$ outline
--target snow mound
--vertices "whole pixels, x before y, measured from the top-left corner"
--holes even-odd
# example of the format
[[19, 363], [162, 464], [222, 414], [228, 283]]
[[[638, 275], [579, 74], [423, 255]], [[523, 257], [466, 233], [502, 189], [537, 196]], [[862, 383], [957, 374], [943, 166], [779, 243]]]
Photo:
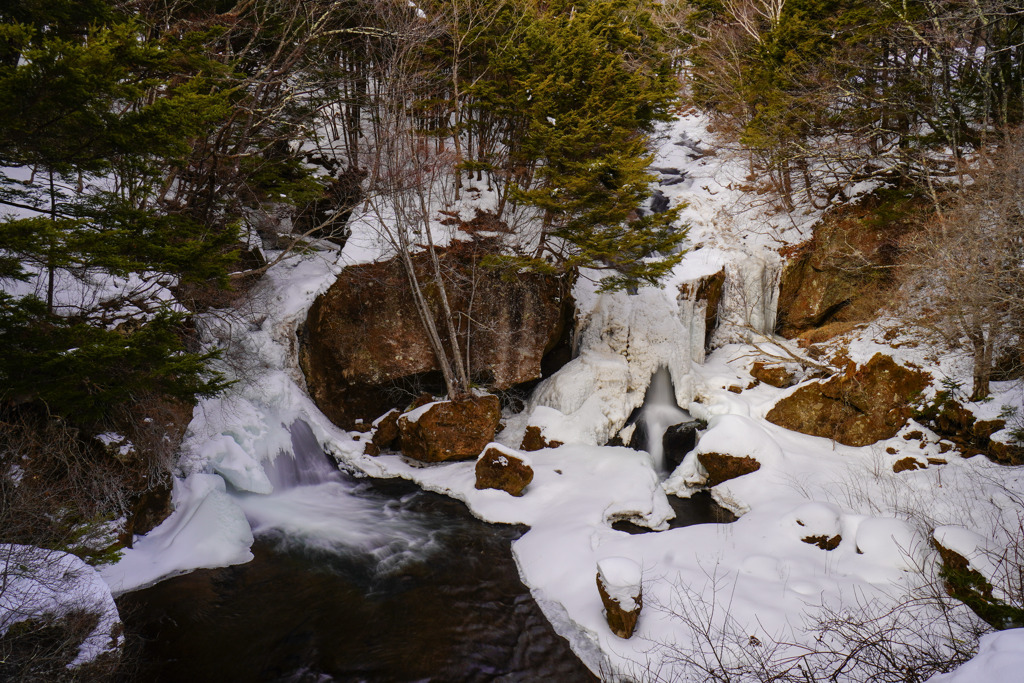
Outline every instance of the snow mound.
[[878, 564], [906, 571], [916, 571], [921, 568], [928, 554], [929, 547], [926, 539], [919, 532], [904, 521], [894, 518], [869, 518], [860, 522], [856, 531], [856, 545], [858, 552]]
[[1024, 666], [1024, 629], [1011, 629], [985, 635], [980, 639], [979, 652], [975, 657], [952, 672], [937, 675], [930, 678], [927, 683], [975, 683], [983, 681], [989, 683], [1009, 683], [1020, 680]]
[[99, 617], [96, 627], [81, 643], [76, 657], [67, 667], [73, 668], [92, 661], [101, 654], [117, 651], [120, 646], [120, 618], [110, 590], [97, 571], [79, 558], [67, 553], [25, 545], [3, 544], [0, 548], [0, 564], [3, 568], [0, 587], [0, 636], [18, 622], [49, 615], [60, 617], [78, 609], [96, 613]]
[[796, 509], [785, 519], [784, 523], [788, 529], [796, 534], [797, 538], [818, 537], [832, 538], [841, 534], [842, 526], [842, 514], [837, 508], [829, 504], [816, 502], [812, 502], [803, 505]]
[[196, 569], [220, 567], [248, 562], [253, 557], [250, 549], [254, 540], [250, 526], [242, 510], [227, 493], [224, 479], [214, 474], [195, 473], [184, 479], [175, 479], [172, 494], [174, 512], [156, 528], [136, 540], [132, 549], [126, 549], [119, 563], [101, 568], [101, 573], [112, 591], [117, 594], [151, 585], [164, 578]]
[[763, 465], [777, 466], [783, 458], [782, 450], [772, 437], [754, 420], [743, 415], [728, 414], [715, 416], [709, 421], [707, 430], [701, 437], [696, 448], [695, 453], [718, 453], [732, 455], [739, 457], [748, 456], [757, 460]]

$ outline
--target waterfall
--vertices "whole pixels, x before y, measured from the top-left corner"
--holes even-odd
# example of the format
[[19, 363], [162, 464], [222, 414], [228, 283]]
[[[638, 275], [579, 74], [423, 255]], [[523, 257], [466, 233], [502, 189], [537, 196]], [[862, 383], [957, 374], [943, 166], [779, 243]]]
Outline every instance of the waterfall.
[[644, 426], [648, 452], [656, 469], [661, 471], [666, 470], [663, 449], [663, 438], [669, 427], [692, 419], [689, 413], [677, 406], [668, 367], [659, 368], [653, 376], [645, 396], [639, 419]]
[[245, 513], [254, 534], [275, 536], [284, 543], [344, 554], [370, 553], [381, 563], [379, 569], [385, 571], [431, 545], [435, 531], [426, 527], [420, 516], [406, 509], [405, 498], [384, 506], [363, 494], [364, 484], [339, 470], [319, 444], [308, 424], [300, 420], [290, 426], [292, 453], [282, 452], [271, 462], [265, 464], [265, 470], [274, 488], [271, 494], [236, 493], [233, 497]]

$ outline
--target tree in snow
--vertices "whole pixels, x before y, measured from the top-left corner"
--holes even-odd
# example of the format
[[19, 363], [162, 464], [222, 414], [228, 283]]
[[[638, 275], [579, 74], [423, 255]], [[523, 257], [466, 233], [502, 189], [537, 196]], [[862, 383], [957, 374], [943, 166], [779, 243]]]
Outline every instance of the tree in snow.
[[[153, 393], [188, 399], [217, 391], [224, 383], [204, 371], [208, 355], [186, 351], [180, 331], [185, 315], [159, 294], [180, 280], [225, 280], [237, 234], [234, 230], [211, 231], [187, 212], [170, 212], [158, 202], [166, 161], [188, 153], [189, 141], [226, 112], [224, 95], [212, 88], [203, 76], [181, 79], [181, 54], [173, 46], [144, 40], [138, 26], [109, 14], [107, 23], [80, 27], [80, 32], [54, 30], [19, 22], [9, 15], [3, 17], [4, 52], [18, 57], [0, 65], [0, 194], [0, 205], [16, 211], [0, 221], [0, 274], [7, 290], [0, 294], [0, 336], [7, 351], [0, 361], [0, 372], [6, 400], [40, 399], [58, 413], [81, 422], [100, 422], [114, 405]], [[57, 279], [63, 279], [64, 299], [57, 297]], [[68, 289], [76, 289], [82, 294], [68, 298]]]
[[990, 393], [989, 382], [998, 368], [1007, 376], [1018, 376], [1024, 367], [1024, 186], [1024, 146], [1019, 131], [1010, 131], [996, 151], [981, 158], [976, 170], [972, 170], [973, 184], [953, 196], [946, 207], [935, 215], [933, 224], [915, 244], [914, 270], [927, 307], [919, 322], [941, 335], [951, 346], [968, 351], [973, 357], [973, 384], [970, 400], [981, 400]]

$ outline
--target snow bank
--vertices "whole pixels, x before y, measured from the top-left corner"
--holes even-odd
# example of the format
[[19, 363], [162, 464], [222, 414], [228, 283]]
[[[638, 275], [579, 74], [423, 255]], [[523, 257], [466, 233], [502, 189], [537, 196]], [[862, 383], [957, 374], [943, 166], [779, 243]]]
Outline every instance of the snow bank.
[[250, 549], [253, 542], [252, 532], [244, 514], [227, 493], [224, 480], [219, 475], [195, 473], [184, 479], [175, 479], [172, 494], [173, 512], [161, 525], [135, 541], [133, 548], [124, 550], [122, 558], [117, 564], [101, 567], [101, 575], [113, 592], [117, 594], [151, 585], [164, 578], [196, 569], [220, 567], [247, 562], [253, 558]]
[[99, 618], [96, 626], [80, 645], [75, 659], [69, 664], [69, 668], [80, 666], [107, 652], [116, 652], [120, 646], [120, 618], [110, 590], [96, 570], [74, 555], [58, 551], [23, 545], [1, 544], [0, 549], [0, 636], [17, 622], [49, 615], [60, 617], [80, 609], [97, 614]]
[[952, 672], [937, 675], [930, 678], [927, 683], [1010, 683], [1021, 680], [1024, 669], [1024, 629], [1012, 629], [984, 635], [980, 640], [979, 651], [975, 657]]

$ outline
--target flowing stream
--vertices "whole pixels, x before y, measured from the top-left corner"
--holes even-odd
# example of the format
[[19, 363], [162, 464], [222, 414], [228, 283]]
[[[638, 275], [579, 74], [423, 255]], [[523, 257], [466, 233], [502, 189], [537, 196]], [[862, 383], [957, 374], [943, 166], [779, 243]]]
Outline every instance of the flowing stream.
[[668, 469], [664, 456], [663, 441], [664, 436], [669, 427], [692, 420], [690, 414], [677, 405], [668, 368], [661, 366], [653, 376], [645, 395], [644, 402], [638, 419], [644, 424], [647, 449], [655, 468], [663, 472]]
[[[358, 480], [340, 471], [323, 451], [308, 426], [299, 421], [291, 426], [292, 455], [282, 453], [265, 468], [275, 490], [271, 495], [233, 493], [255, 533], [254, 560], [244, 565], [194, 572], [121, 597], [118, 603], [132, 647], [136, 681], [254, 681], [323, 682], [332, 681], [571, 682], [596, 680], [552, 628], [521, 581], [509, 546], [526, 528], [486, 524], [474, 518], [461, 502], [423, 491], [407, 481]], [[662, 368], [653, 379], [641, 412], [655, 465], [660, 465], [662, 436], [668, 427], [690, 419], [675, 403], [669, 372]], [[672, 526], [733, 520], [706, 495], [673, 500], [677, 515]], [[614, 527], [633, 534], [650, 531], [621, 521]]]
[[484, 524], [470, 515], [462, 503], [423, 491], [409, 482], [357, 480], [335, 469], [303, 422], [292, 427], [294, 458], [281, 454], [267, 470], [276, 490], [269, 496], [236, 494], [256, 534], [253, 562], [238, 566], [194, 572], [121, 597], [118, 602], [130, 638], [134, 641], [138, 681], [565, 681], [596, 681], [555, 633], [520, 580], [509, 546], [525, 528]]

